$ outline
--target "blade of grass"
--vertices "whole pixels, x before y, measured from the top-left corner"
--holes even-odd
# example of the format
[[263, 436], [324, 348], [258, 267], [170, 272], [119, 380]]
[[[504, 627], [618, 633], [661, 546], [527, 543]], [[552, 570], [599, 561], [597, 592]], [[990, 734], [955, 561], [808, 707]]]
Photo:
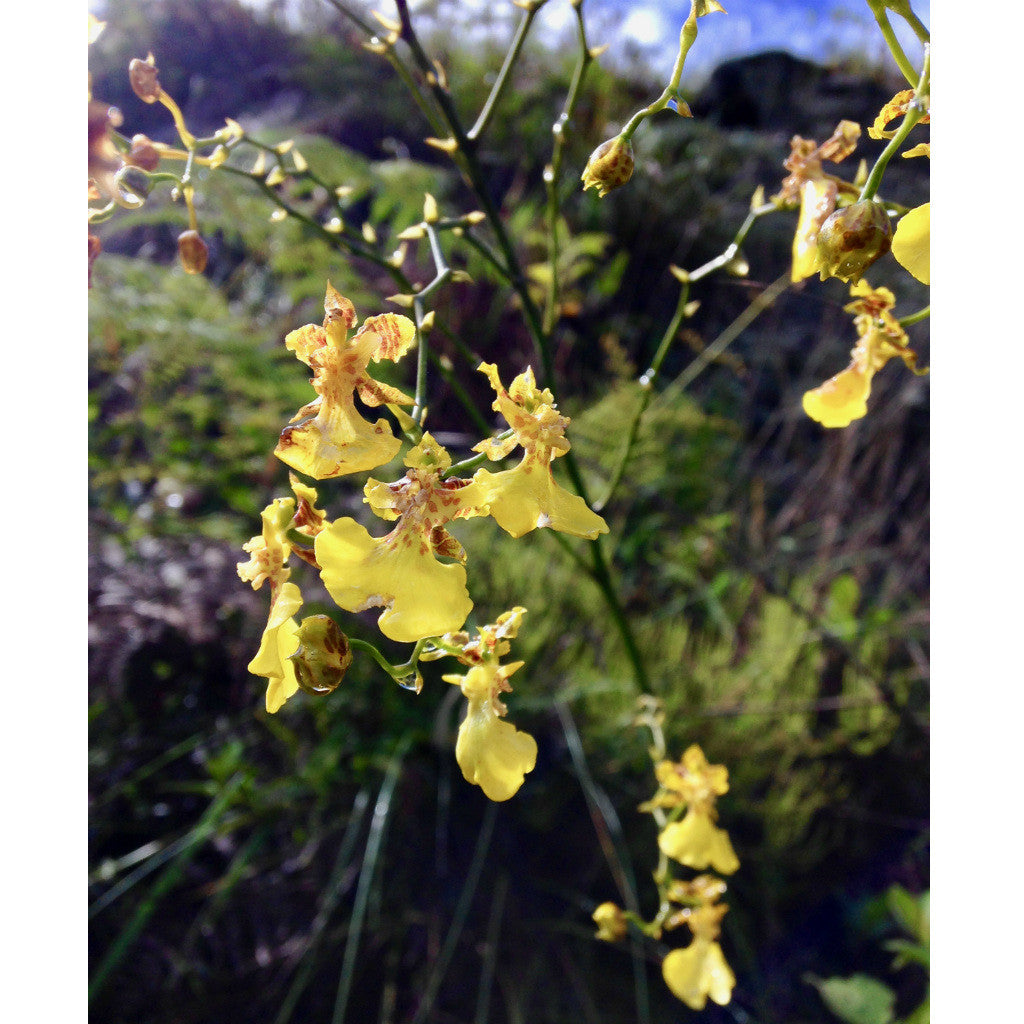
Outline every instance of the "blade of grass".
[[240, 773], [230, 779], [185, 839], [173, 860], [159, 877], [131, 920], [112, 945], [98, 968], [88, 991], [88, 999], [90, 1003], [100, 992], [113, 971], [121, 961], [139, 936], [160, 901], [178, 881], [184, 869], [214, 831], [230, 805], [235, 794], [247, 777]]
[[403, 760], [412, 740], [412, 733], [406, 733], [399, 741], [389, 761], [383, 782], [375, 805], [353, 906], [332, 1019], [332, 1024], [343, 1024], [354, 975], [363, 921], [366, 913], [373, 876], [379, 859], [394, 794]]
[[[116, 901], [145, 877], [175, 857], [191, 843], [193, 834], [191, 831], [166, 846], [160, 847], [159, 843], [148, 844], [143, 850], [150, 850], [140, 865], [96, 899], [89, 908], [88, 915], [90, 920]], [[141, 856], [141, 851], [136, 851], [136, 856]]]
[[329, 920], [344, 889], [353, 853], [369, 803], [369, 790], [363, 787], [357, 795], [342, 840], [339, 852], [310, 930], [309, 940], [303, 955], [304, 959], [294, 979], [275, 1019], [275, 1024], [285, 1024], [290, 1018], [298, 1001], [306, 987], [315, 964], [315, 958], [311, 955], [319, 944]]
[[474, 1024], [488, 1024], [489, 1010], [498, 954], [500, 929], [504, 914], [505, 904], [509, 883], [509, 875], [503, 871], [496, 884], [487, 931], [486, 942], [479, 984]]
[[431, 1011], [442, 981], [446, 973], [463, 928], [491, 841], [496, 816], [497, 804], [489, 801], [475, 846], [472, 861], [462, 888], [444, 944], [428, 979], [422, 999], [411, 1024], [422, 1024]]
[[[556, 706], [572, 761], [589, 809], [599, 841], [627, 909], [639, 913], [636, 882], [626, 847], [622, 827], [611, 801], [595, 782], [589, 772], [578, 730], [568, 707], [562, 702], [557, 702]], [[641, 940], [631, 932], [630, 937], [638, 1024], [650, 1024], [649, 993]]]
[[264, 846], [270, 833], [269, 827], [262, 827], [234, 855], [224, 875], [214, 884], [215, 888], [211, 898], [201, 909], [190, 926], [179, 947], [178, 957], [181, 962], [188, 962], [191, 958], [192, 947], [203, 929], [211, 925], [223, 912], [253, 857]]

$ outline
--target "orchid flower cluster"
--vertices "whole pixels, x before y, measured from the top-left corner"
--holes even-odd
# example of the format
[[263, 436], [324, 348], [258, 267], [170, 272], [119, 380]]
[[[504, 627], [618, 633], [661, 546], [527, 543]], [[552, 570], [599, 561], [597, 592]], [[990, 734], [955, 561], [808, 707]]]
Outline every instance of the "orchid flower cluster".
[[[281, 433], [275, 454], [293, 470], [319, 481], [374, 469], [393, 461], [403, 446], [384, 417], [370, 423], [354, 404], [357, 395], [367, 407], [388, 406], [413, 442], [404, 455], [405, 474], [394, 482], [368, 478], [363, 497], [376, 517], [395, 524], [388, 533], [376, 537], [350, 516], [330, 521], [317, 506], [318, 492], [291, 473], [292, 497], [277, 498], [262, 512], [263, 532], [244, 545], [250, 561], [238, 563], [238, 575], [256, 589], [270, 582], [270, 612], [259, 650], [247, 667], [267, 680], [266, 709], [273, 714], [299, 690], [323, 694], [337, 688], [350, 662], [352, 643], [323, 615], [296, 621], [304, 600], [288, 565], [292, 555], [314, 567], [337, 606], [352, 614], [382, 607], [377, 626], [388, 640], [415, 645], [412, 657], [401, 669], [389, 665], [375, 648], [371, 652], [396, 680], [418, 691], [423, 684], [416, 662], [450, 655], [469, 668], [464, 676], [446, 675], [468, 698], [468, 711], [459, 733], [455, 755], [466, 779], [495, 801], [509, 800], [535, 765], [536, 741], [503, 720], [507, 710], [498, 695], [511, 690], [507, 680], [523, 663], [500, 664], [519, 628], [525, 609], [517, 606], [471, 636], [461, 631], [474, 606], [467, 588], [467, 552], [447, 528], [456, 519], [489, 516], [514, 538], [544, 527], [592, 540], [609, 529], [603, 519], [552, 477], [552, 462], [571, 448], [564, 432], [570, 421], [559, 413], [549, 390], [539, 388], [529, 367], [505, 389], [495, 364], [479, 365], [497, 394], [492, 407], [506, 419], [509, 429], [474, 446], [478, 454], [455, 466], [448, 451], [401, 408], [414, 399], [369, 375], [369, 363], [398, 362], [418, 341], [414, 322], [402, 314], [386, 313], [366, 319], [358, 329], [354, 305], [328, 283], [323, 325], [306, 325], [288, 334], [284, 343], [311, 371], [315, 399], [300, 409]], [[499, 461], [522, 448], [521, 462], [496, 474], [479, 467], [470, 479], [458, 474], [485, 459]]]
[[[853, 301], [844, 308], [855, 315], [854, 324], [859, 340], [851, 353], [851, 365], [802, 397], [805, 413], [826, 428], [841, 428], [866, 415], [873, 375], [892, 358], [900, 358], [913, 373], [920, 373], [904, 327], [919, 318], [912, 316], [899, 320], [891, 313], [897, 299], [888, 287], [871, 288], [862, 275], [889, 251], [905, 269], [924, 285], [930, 283], [930, 202], [909, 210], [893, 210], [900, 216], [893, 233], [889, 208], [875, 195], [885, 166], [914, 126], [930, 122], [928, 56], [926, 47], [925, 68], [916, 89], [902, 90], [886, 103], [867, 132], [873, 138], [891, 140], [870, 176], [864, 167], [852, 183], [824, 171], [823, 162], [839, 163], [854, 152], [861, 133], [858, 123], [842, 120], [831, 137], [820, 145], [795, 135], [785, 166], [789, 172], [773, 202], [780, 206], [798, 202], [800, 212], [792, 247], [791, 281], [800, 282], [818, 272], [822, 281], [833, 276], [850, 283]], [[919, 143], [901, 154], [905, 157], [931, 156], [929, 143]], [[904, 119], [898, 130], [887, 127], [897, 117]]]
[[[800, 209], [792, 247], [791, 283], [798, 283], [818, 273], [822, 281], [834, 276], [857, 287], [865, 271], [889, 252], [916, 280], [930, 284], [930, 203], [909, 210], [881, 200], [878, 193], [886, 167], [915, 127], [930, 122], [930, 48], [928, 31], [912, 11], [909, 0], [868, 0], [900, 69], [913, 87], [899, 91], [884, 106], [867, 132], [872, 139], [889, 141], [869, 174], [863, 164], [852, 182], [825, 170], [825, 163], [838, 164], [854, 153], [861, 134], [860, 124], [844, 119], [822, 144], [794, 135], [780, 191], [765, 205], [760, 187], [751, 204], [751, 214], [725, 253], [693, 273], [671, 268], [685, 288], [715, 268], [745, 274], [748, 267], [739, 255], [739, 245], [756, 218], [779, 209]], [[896, 301], [891, 290], [878, 289], [889, 298], [885, 317], [866, 322], [862, 302], [850, 303], [859, 339], [849, 367], [803, 397], [804, 412], [826, 428], [844, 427], [866, 414], [872, 376], [896, 355], [915, 373], [920, 373], [903, 328], [928, 316], [928, 308], [898, 320], [888, 311]], [[659, 98], [633, 115], [618, 135], [601, 144], [592, 154], [582, 174], [583, 189], [596, 188], [600, 198], [627, 183], [634, 173], [633, 135], [644, 120], [669, 107], [685, 118], [693, 115], [678, 90], [686, 55], [697, 37], [698, 18], [726, 11], [717, 0], [691, 0], [691, 11], [681, 31], [678, 57], [669, 83]], [[923, 69], [916, 73], [891, 29], [888, 9], [904, 18], [924, 45]], [[930, 156], [930, 144], [921, 142], [903, 151], [902, 157]], [[898, 118], [902, 120], [896, 129], [888, 126]], [[866, 293], [854, 290], [853, 295], [858, 300]], [[898, 218], [894, 232], [891, 218]]]
[[[659, 865], [653, 875], [660, 897], [659, 909], [652, 921], [644, 921], [636, 912], [626, 911], [611, 902], [602, 903], [593, 913], [598, 938], [612, 943], [626, 936], [630, 922], [649, 938], [660, 939], [663, 933], [686, 924], [693, 938], [688, 946], [671, 950], [662, 961], [663, 979], [674, 995], [694, 1010], [704, 1009], [708, 998], [721, 1005], [729, 1003], [736, 980], [718, 941], [727, 904], [718, 902], [727, 890], [726, 881], [707, 873], [708, 869], [729, 876], [741, 866], [727, 832], [717, 825], [716, 799], [729, 791], [727, 767], [709, 764], [701, 747], [692, 744], [677, 763], [666, 759], [660, 703], [652, 698], [642, 698], [636, 723], [649, 726], [655, 739], [651, 754], [659, 787], [653, 798], [641, 804], [638, 810], [652, 814], [658, 826]], [[673, 861], [701, 873], [687, 880], [674, 877]]]

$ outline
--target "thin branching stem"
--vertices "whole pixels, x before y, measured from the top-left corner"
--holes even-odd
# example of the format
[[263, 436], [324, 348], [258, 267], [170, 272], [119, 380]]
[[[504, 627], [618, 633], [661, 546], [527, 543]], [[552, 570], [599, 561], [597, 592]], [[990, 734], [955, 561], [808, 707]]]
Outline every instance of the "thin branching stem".
[[630, 119], [620, 133], [619, 138], [624, 142], [628, 142], [636, 130], [644, 120], [666, 108], [671, 101], [679, 98], [678, 91], [686, 57], [698, 34], [697, 24], [696, 1], [691, 6], [690, 13], [680, 31], [679, 48], [674, 66], [668, 84], [660, 96], [648, 106], [636, 112]]
[[574, 6], [580, 50], [574, 73], [562, 112], [552, 127], [553, 143], [551, 160], [544, 172], [547, 195], [548, 244], [550, 269], [543, 324], [545, 335], [551, 335], [558, 318], [559, 296], [559, 231], [560, 213], [559, 190], [566, 137], [566, 127], [570, 124], [576, 108], [587, 69], [594, 59], [587, 42], [583, 10], [583, 0]]
[[878, 158], [861, 191], [860, 201], [870, 200], [876, 196], [889, 161], [901, 147], [912, 129], [927, 113], [928, 96], [930, 85], [930, 47], [926, 45], [922, 70], [915, 89], [915, 97], [903, 119], [902, 123]]
[[474, 142], [485, 131], [494, 113], [500, 99], [509, 81], [511, 72], [520, 54], [534, 19], [548, 0], [538, 0], [524, 11], [517, 27], [516, 33], [496, 79], [476, 121], [467, 133], [467, 138]]

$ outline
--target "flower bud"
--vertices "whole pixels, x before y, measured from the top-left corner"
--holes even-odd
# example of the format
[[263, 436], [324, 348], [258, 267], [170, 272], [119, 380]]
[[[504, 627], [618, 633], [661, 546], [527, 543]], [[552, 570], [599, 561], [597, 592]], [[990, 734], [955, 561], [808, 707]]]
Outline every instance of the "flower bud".
[[817, 257], [821, 280], [833, 276], [845, 281], [858, 280], [869, 266], [890, 250], [892, 237], [891, 221], [882, 204], [873, 200], [866, 200], [835, 211], [824, 221], [817, 235]]
[[341, 682], [352, 661], [351, 647], [346, 636], [328, 615], [317, 615], [304, 618], [297, 631], [299, 647], [291, 657], [299, 686], [303, 691], [315, 695], [321, 695], [333, 692]]
[[603, 197], [610, 191], [628, 182], [633, 172], [634, 163], [631, 144], [618, 136], [601, 144], [591, 155], [581, 177], [584, 184], [584, 191], [592, 187], [597, 187], [599, 197]]
[[152, 188], [152, 182], [148, 173], [137, 166], [126, 164], [115, 176], [115, 182], [121, 195], [136, 205], [141, 205], [142, 201], [147, 198]]
[[156, 170], [160, 162], [160, 154], [150, 139], [145, 134], [135, 134], [131, 140], [131, 147], [125, 162], [149, 172]]
[[129, 63], [129, 77], [131, 86], [136, 95], [146, 103], [153, 103], [157, 101], [161, 92], [161, 88], [158, 78], [158, 70], [155, 65], [155, 59], [150, 52], [146, 61], [136, 58]]
[[596, 938], [604, 941], [613, 942], [621, 940], [627, 934], [627, 923], [623, 910], [611, 902], [604, 902], [592, 913], [592, 918], [598, 927]]
[[179, 259], [186, 272], [190, 274], [201, 274], [206, 267], [208, 256], [208, 247], [196, 230], [186, 230], [179, 235], [178, 240]]

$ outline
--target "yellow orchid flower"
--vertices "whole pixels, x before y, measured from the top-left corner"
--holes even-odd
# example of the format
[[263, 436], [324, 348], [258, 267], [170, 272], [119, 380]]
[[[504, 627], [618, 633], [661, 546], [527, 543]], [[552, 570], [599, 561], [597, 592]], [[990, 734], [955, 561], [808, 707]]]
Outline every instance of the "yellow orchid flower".
[[356, 392], [365, 404], [375, 407], [385, 404], [412, 404], [412, 400], [401, 391], [372, 379], [367, 372], [368, 362], [386, 359], [396, 362], [415, 342], [415, 326], [406, 316], [388, 313], [369, 318], [352, 338], [347, 337], [357, 320], [353, 304], [328, 284], [325, 300], [325, 318], [322, 326], [306, 325], [286, 335], [285, 345], [314, 372], [311, 382], [319, 397], [299, 410], [282, 433], [274, 453], [288, 465], [318, 480], [375, 468], [392, 460], [402, 446], [384, 418], [371, 424], [355, 409], [354, 396]]
[[840, 192], [856, 193], [856, 189], [832, 175], [826, 174], [822, 165], [825, 160], [838, 163], [853, 152], [860, 135], [860, 126], [853, 122], [841, 121], [832, 136], [820, 145], [795, 135], [791, 141], [791, 153], [783, 165], [791, 173], [783, 180], [781, 192], [773, 198], [776, 203], [790, 203], [800, 200], [800, 213], [792, 247], [791, 281], [798, 282], [819, 271], [817, 245], [818, 233], [824, 223], [836, 209]]
[[520, 537], [538, 527], [547, 527], [591, 540], [609, 531], [605, 520], [590, 509], [582, 498], [562, 488], [552, 477], [551, 462], [569, 450], [570, 444], [563, 434], [570, 420], [557, 412], [550, 391], [538, 389], [531, 368], [518, 376], [506, 392], [494, 364], [481, 363], [478, 369], [488, 377], [497, 395], [492, 407], [501, 413], [512, 428], [514, 435], [506, 439], [490, 439], [477, 444], [473, 450], [484, 452], [490, 460], [505, 458], [518, 443], [524, 450], [522, 461], [513, 469], [493, 474], [484, 469], [478, 470], [472, 481], [478, 485], [490, 515], [513, 537]]
[[598, 906], [592, 914], [592, 918], [597, 926], [598, 930], [595, 937], [603, 941], [614, 942], [621, 940], [627, 933], [627, 921], [623, 910], [613, 902], [605, 902]]
[[289, 474], [295, 498], [277, 498], [261, 512], [262, 532], [242, 546], [251, 559], [237, 564], [238, 576], [258, 590], [268, 581], [271, 589], [271, 608], [258, 653], [248, 665], [249, 672], [266, 677], [269, 681], [266, 699], [268, 713], [275, 713], [298, 688], [295, 669], [290, 659], [299, 647], [298, 627], [293, 617], [302, 604], [301, 592], [295, 584], [288, 582], [292, 570], [286, 564], [292, 552], [308, 560], [310, 550], [292, 544], [288, 537], [289, 530], [295, 530], [311, 539], [323, 528], [324, 512], [316, 508], [317, 492]]
[[856, 314], [854, 324], [860, 339], [851, 353], [851, 365], [815, 389], [804, 393], [802, 404], [806, 414], [827, 428], [841, 428], [866, 415], [871, 382], [876, 372], [894, 357], [900, 357], [912, 371], [916, 372], [916, 354], [908, 348], [909, 341], [905, 332], [891, 312], [895, 299], [892, 292], [885, 288], [874, 289], [863, 279], [852, 286], [851, 293], [856, 300], [843, 308]]
[[267, 678], [266, 708], [269, 713], [276, 713], [288, 698], [298, 691], [298, 684], [294, 663], [290, 660], [299, 648], [298, 625], [293, 617], [303, 603], [299, 589], [295, 584], [288, 582], [277, 588], [272, 603], [268, 623], [264, 631], [259, 650], [247, 667], [250, 672]]
[[643, 805], [642, 810], [657, 807], [672, 808], [686, 806], [688, 811], [682, 821], [670, 822], [659, 836], [659, 848], [667, 855], [692, 868], [701, 869], [709, 867], [726, 874], [737, 871], [739, 863], [727, 833], [714, 824], [717, 814], [714, 805], [717, 798], [728, 791], [728, 771], [724, 765], [710, 765], [699, 745], [691, 745], [685, 752], [680, 762], [662, 761], [654, 769], [661, 788], [655, 798]]
[[516, 607], [499, 617], [495, 623], [479, 628], [477, 639], [471, 641], [466, 633], [448, 633], [441, 639], [439, 648], [426, 654], [427, 659], [452, 653], [452, 648], [459, 648], [455, 656], [470, 669], [465, 675], [453, 674], [442, 676], [445, 681], [459, 686], [468, 700], [467, 713], [460, 726], [456, 746], [456, 758], [465, 779], [472, 784], [479, 785], [489, 799], [498, 802], [510, 799], [523, 784], [525, 774], [534, 769], [538, 748], [532, 736], [518, 730], [503, 718], [508, 710], [500, 698], [501, 693], [512, 691], [507, 679], [522, 666], [522, 661], [502, 666], [499, 659], [510, 650], [509, 640], [515, 638], [526, 610]]
[[685, 804], [706, 808], [713, 806], [715, 798], [728, 792], [728, 769], [723, 765], [710, 765], [700, 746], [693, 744], [684, 753], [680, 762], [662, 761], [654, 769], [659, 783], [667, 793], [661, 806], [679, 806]]
[[688, 811], [682, 821], [670, 823], [659, 835], [658, 844], [662, 852], [690, 868], [705, 869], [709, 867], [724, 874], [730, 874], [736, 871], [740, 865], [727, 832], [714, 824], [715, 811], [703, 810], [693, 805]]
[[930, 284], [930, 203], [926, 203], [907, 212], [897, 224], [892, 244], [892, 252], [897, 261], [917, 279], [926, 285]]
[[726, 961], [719, 943], [696, 937], [688, 947], [672, 950], [663, 961], [662, 969], [665, 982], [674, 995], [692, 1009], [703, 1010], [709, 997], [720, 1006], [730, 1002], [732, 989], [736, 986], [735, 976]]
[[463, 565], [438, 562], [437, 555], [465, 561], [465, 552], [443, 526], [453, 519], [485, 514], [480, 490], [473, 483], [459, 479], [442, 480], [441, 473], [451, 465], [450, 455], [426, 432], [420, 444], [409, 452], [405, 461], [408, 471], [402, 479], [390, 485], [370, 478], [364, 489], [365, 499], [379, 517], [398, 521], [394, 529], [382, 538], [373, 538], [364, 527], [348, 517], [326, 526], [316, 537], [315, 552], [325, 586], [340, 607], [353, 612], [384, 606], [385, 610], [378, 620], [381, 631], [394, 641], [413, 642], [460, 628], [472, 608]]
[[680, 885], [684, 898], [703, 900], [699, 906], [685, 908], [676, 915], [669, 924], [685, 921], [695, 937], [688, 947], [671, 951], [666, 957], [662, 966], [664, 980], [674, 995], [694, 1010], [704, 1009], [708, 997], [721, 1006], [730, 1001], [736, 978], [725, 959], [718, 941], [721, 929], [721, 920], [728, 908], [727, 904], [717, 904], [717, 898], [725, 889], [724, 883], [708, 876], [700, 876], [691, 882]]
[[[868, 129], [868, 135], [873, 139], [879, 140], [892, 138], [896, 133], [897, 129], [889, 129], [888, 125], [894, 120], [905, 116], [917, 97], [914, 89], [906, 89], [897, 93], [883, 106], [872, 125]], [[930, 110], [916, 123], [921, 124], [930, 124]]]
[[792, 258], [791, 281], [798, 282], [818, 272], [818, 258], [817, 239], [821, 226], [836, 209], [837, 189], [834, 182], [822, 178], [804, 182], [800, 190], [800, 210], [797, 227], [792, 244]]
[[497, 697], [498, 691], [510, 689], [504, 679], [524, 663], [519, 662], [503, 667], [487, 664], [472, 667], [465, 676], [443, 676], [446, 681], [459, 684], [468, 701], [467, 714], [459, 729], [456, 747], [456, 759], [466, 780], [481, 787], [486, 796], [494, 802], [509, 800], [523, 784], [525, 774], [534, 769], [537, 755], [537, 745], [533, 737], [503, 719], [504, 707]]

